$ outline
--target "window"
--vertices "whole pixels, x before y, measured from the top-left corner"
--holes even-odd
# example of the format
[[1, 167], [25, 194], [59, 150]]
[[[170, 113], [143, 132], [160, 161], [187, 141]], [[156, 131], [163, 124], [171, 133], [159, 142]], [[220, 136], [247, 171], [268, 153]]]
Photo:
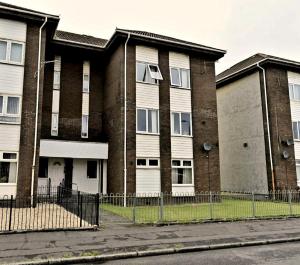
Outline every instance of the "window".
[[296, 169], [297, 181], [297, 185], [300, 186], [300, 160], [296, 160]]
[[190, 71], [189, 69], [177, 68], [172, 67], [171, 69], [170, 67], [171, 81], [171, 85], [174, 86], [184, 88], [190, 88]]
[[83, 92], [87, 92], [88, 94], [89, 90], [89, 75], [85, 74], [83, 76]]
[[59, 118], [58, 113], [52, 113], [51, 129], [51, 136], [58, 136], [58, 128]]
[[9, 63], [15, 63], [19, 64], [23, 63], [23, 55], [24, 45], [25, 44], [12, 41], [0, 40], [0, 61], [6, 62]]
[[20, 122], [20, 97], [10, 96], [4, 95], [0, 95], [0, 122], [15, 123]]
[[175, 185], [179, 185], [186, 184], [190, 185], [193, 184], [193, 173], [192, 160], [172, 160], [172, 184]]
[[294, 121], [292, 122], [293, 136], [294, 140], [300, 140], [300, 121]]
[[298, 84], [291, 84], [290, 82], [289, 87], [289, 95], [291, 100], [300, 100], [300, 85]]
[[55, 89], [59, 89], [60, 87], [59, 88], [60, 84], [60, 72], [58, 71], [54, 71], [53, 82], [53, 88]]
[[93, 160], [88, 160], [87, 163], [87, 178], [92, 179], [96, 179], [97, 177], [97, 161]]
[[152, 133], [157, 134], [158, 132], [158, 110], [148, 109], [137, 109], [137, 132]]
[[191, 136], [192, 135], [191, 124], [191, 115], [190, 113], [186, 113], [174, 112], [172, 114], [172, 134], [175, 135]]
[[82, 126], [81, 137], [84, 138], [88, 138], [88, 115], [82, 115]]
[[1, 153], [0, 151], [0, 184], [3, 183], [16, 183], [17, 169], [17, 153]]
[[137, 158], [136, 161], [136, 166], [139, 168], [158, 168], [159, 166], [159, 159], [155, 158]]
[[44, 157], [40, 157], [39, 162], [39, 173], [38, 177], [41, 178], [48, 178], [48, 158]]
[[143, 62], [137, 62], [136, 65], [136, 78], [137, 82], [141, 82], [153, 84], [158, 84], [158, 80], [162, 80], [163, 79], [158, 65], [145, 63]]
[[2, 61], [6, 61], [7, 59], [7, 42], [5, 41], [0, 41], [0, 60]]

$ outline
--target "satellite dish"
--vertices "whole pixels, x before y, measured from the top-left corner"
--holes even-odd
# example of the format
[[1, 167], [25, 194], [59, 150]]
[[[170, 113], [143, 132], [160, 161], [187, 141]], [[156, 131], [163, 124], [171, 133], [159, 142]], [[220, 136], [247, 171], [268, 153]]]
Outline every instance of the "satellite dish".
[[294, 143], [293, 139], [287, 139], [286, 143], [288, 147], [289, 146], [290, 146], [294, 144]]
[[282, 157], [285, 159], [288, 159], [289, 157], [289, 153], [287, 151], [283, 151], [282, 153]]
[[208, 143], [203, 143], [203, 147], [204, 151], [208, 152], [212, 150], [212, 144]]

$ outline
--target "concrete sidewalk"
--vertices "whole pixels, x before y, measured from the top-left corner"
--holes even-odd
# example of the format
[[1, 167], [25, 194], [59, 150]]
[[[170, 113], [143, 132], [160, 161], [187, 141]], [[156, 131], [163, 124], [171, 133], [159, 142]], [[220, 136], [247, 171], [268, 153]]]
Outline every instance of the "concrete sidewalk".
[[94, 256], [104, 254], [118, 253], [134, 251], [156, 250], [170, 248], [179, 248], [214, 244], [246, 242], [262, 240], [300, 237], [300, 219], [277, 220], [251, 221], [236, 222], [210, 223], [183, 225], [176, 225], [156, 227], [154, 226], [144, 226], [122, 225], [102, 228], [100, 231], [78, 231], [56, 232], [37, 232], [17, 234], [0, 235], [0, 263], [4, 264], [54, 258], [67, 258], [81, 256]]

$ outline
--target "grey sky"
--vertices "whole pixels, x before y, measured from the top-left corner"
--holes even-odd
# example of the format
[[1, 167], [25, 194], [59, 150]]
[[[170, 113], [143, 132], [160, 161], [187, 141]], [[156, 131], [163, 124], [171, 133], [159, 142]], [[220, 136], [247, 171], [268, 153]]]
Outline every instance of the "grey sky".
[[86, 0], [82, 1], [72, 0], [0, 0], [1, 1], [37, 10], [60, 15], [59, 29], [79, 33], [87, 34], [105, 38], [109, 38], [116, 27], [124, 28], [137, 29], [163, 34], [227, 50], [227, 55], [216, 64], [217, 73], [222, 71], [239, 61], [258, 52], [266, 53], [294, 60], [300, 61], [300, 17], [299, 13], [300, 7], [300, 0], [187, 0], [183, 1], [173, 0], [153, 0], [149, 1], [135, 0]]

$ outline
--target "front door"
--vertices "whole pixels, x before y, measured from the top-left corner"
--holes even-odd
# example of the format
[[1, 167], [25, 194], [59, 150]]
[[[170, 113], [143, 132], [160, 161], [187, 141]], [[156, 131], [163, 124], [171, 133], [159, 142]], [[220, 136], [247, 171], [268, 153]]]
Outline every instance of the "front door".
[[65, 175], [65, 183], [64, 181], [65, 187], [66, 189], [70, 189], [70, 190], [72, 189], [73, 175], [73, 159], [71, 158], [66, 158], [65, 161], [65, 167], [64, 171]]

